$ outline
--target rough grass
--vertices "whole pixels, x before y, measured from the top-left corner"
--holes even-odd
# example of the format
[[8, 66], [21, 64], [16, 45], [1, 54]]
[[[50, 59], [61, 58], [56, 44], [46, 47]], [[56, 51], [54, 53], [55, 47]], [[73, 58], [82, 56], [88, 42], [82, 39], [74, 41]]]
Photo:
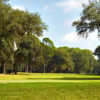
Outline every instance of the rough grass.
[[20, 73], [17, 75], [5, 75], [1, 74], [0, 77], [0, 100], [100, 100], [100, 76], [92, 75], [88, 75], [70, 74], [38, 74], [40, 73], [34, 74], [24, 73]]

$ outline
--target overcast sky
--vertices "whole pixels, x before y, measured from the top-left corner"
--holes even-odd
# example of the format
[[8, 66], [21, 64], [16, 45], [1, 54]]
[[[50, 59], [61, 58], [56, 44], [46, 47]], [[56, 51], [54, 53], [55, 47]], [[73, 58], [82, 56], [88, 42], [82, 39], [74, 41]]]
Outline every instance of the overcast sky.
[[38, 12], [41, 16], [42, 20], [48, 25], [48, 30], [44, 35], [44, 37], [49, 37], [52, 41], [53, 39], [54, 44], [58, 47], [60, 46], [77, 47], [84, 49], [91, 49], [93, 51], [100, 43], [99, 44], [100, 40], [97, 38], [97, 34], [96, 32], [92, 33], [91, 34], [88, 39], [79, 38], [76, 33], [74, 27], [72, 27], [72, 22], [77, 19], [79, 19], [79, 17], [82, 11], [82, 5], [83, 3], [87, 4], [88, 2], [88, 0], [10, 0], [10, 3], [14, 9], [28, 10], [30, 12]]

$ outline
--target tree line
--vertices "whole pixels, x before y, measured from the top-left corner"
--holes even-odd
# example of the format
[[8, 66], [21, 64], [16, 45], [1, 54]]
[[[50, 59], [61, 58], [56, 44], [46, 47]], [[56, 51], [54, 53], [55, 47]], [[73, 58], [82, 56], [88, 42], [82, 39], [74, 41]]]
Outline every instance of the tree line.
[[[13, 73], [17, 74], [17, 72], [22, 72], [41, 73], [76, 73], [93, 74], [91, 73], [99, 74], [100, 70], [100, 64], [99, 62], [100, 60], [95, 59], [94, 55], [97, 55], [99, 59], [99, 50], [96, 49], [95, 53], [94, 53], [91, 51], [86, 49], [82, 50], [84, 49], [75, 48], [63, 47], [56, 48], [53, 42], [48, 38], [43, 38], [42, 41], [38, 38], [42, 36], [43, 36], [44, 31], [48, 30], [47, 29], [47, 26], [42, 20], [39, 14], [37, 13], [31, 13], [27, 11], [23, 11], [16, 9], [17, 10], [13, 9], [12, 8], [8, 3], [7, 0], [0, 0], [0, 72], [3, 73]], [[74, 25], [78, 25], [78, 22], [75, 22]]]

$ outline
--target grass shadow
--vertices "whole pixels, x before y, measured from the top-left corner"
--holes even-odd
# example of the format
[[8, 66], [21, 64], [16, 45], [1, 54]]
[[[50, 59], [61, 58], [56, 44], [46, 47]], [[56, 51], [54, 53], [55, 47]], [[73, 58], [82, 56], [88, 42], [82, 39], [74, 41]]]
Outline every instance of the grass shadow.
[[100, 78], [75, 78], [66, 77], [62, 78], [27, 78], [30, 80], [100, 80]]

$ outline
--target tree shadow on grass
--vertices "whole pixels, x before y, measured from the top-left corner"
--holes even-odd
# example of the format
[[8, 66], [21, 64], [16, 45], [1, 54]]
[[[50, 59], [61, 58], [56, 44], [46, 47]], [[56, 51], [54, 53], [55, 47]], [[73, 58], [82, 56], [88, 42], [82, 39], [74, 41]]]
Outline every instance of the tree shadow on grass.
[[62, 78], [27, 78], [30, 80], [100, 80], [100, 78], [75, 78], [66, 77]]

